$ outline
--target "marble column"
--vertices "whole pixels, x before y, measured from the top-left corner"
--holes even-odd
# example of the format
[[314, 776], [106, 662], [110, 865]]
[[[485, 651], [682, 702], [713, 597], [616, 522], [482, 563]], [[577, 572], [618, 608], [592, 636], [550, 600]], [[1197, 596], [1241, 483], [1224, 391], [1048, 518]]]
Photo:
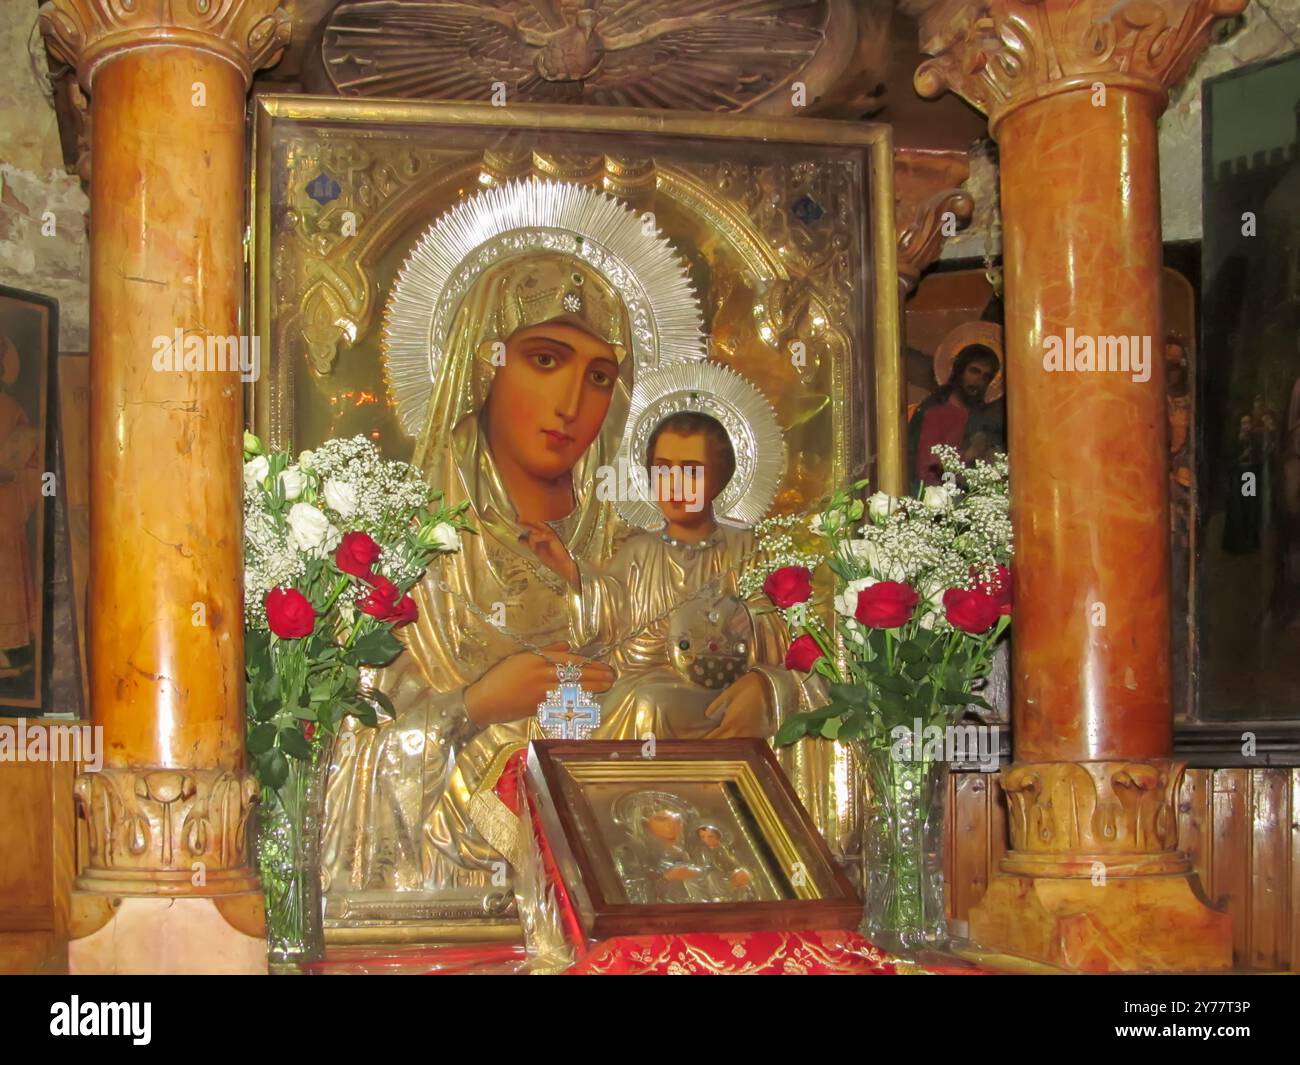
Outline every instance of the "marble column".
[[279, 56], [288, 38], [288, 19], [273, 0], [50, 0], [39, 15], [52, 52], [76, 68], [92, 107], [90, 422], [91, 564], [88, 620], [92, 724], [103, 729], [104, 769], [78, 777], [75, 794], [89, 849], [72, 899], [72, 972], [253, 972], [266, 970], [261, 893], [246, 850], [247, 824], [258, 789], [244, 766], [240, 445], [243, 385], [237, 363], [245, 186], [245, 101], [253, 70]]
[[1012, 848], [970, 921], [971, 937], [983, 945], [1086, 971], [1210, 969], [1231, 965], [1230, 920], [1205, 904], [1186, 857], [1177, 851], [1175, 798], [1183, 766], [1173, 760], [1169, 639], [1168, 486], [1161, 297], [1161, 241], [1156, 123], [1168, 91], [1204, 49], [1214, 19], [1241, 11], [1247, 0], [950, 0], [930, 8], [921, 21], [921, 49], [934, 57], [917, 69], [915, 85], [927, 97], [952, 89], [986, 113], [1001, 156], [1009, 436], [1014, 534], [1013, 765], [1003, 774]]

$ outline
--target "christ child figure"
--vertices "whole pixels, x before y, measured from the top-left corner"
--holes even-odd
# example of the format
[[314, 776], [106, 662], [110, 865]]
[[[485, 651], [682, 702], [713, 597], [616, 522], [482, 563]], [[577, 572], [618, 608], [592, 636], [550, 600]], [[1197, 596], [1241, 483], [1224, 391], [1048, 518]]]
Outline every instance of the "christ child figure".
[[735, 472], [734, 448], [723, 425], [707, 413], [688, 411], [668, 415], [651, 433], [644, 459], [650, 476], [651, 495], [663, 518], [662, 528], [630, 536], [608, 566], [598, 571], [573, 560], [548, 525], [529, 525], [528, 544], [542, 562], [568, 581], [572, 590], [570, 626], [575, 647], [612, 648], [607, 659], [619, 678], [598, 700], [602, 709], [601, 738], [644, 738], [647, 733], [670, 739], [771, 735], [776, 727], [776, 709], [786, 682], [773, 678], [783, 662], [784, 633], [773, 627], [770, 615], [755, 618], [737, 592], [737, 576], [756, 548], [753, 530], [719, 522], [712, 506]]

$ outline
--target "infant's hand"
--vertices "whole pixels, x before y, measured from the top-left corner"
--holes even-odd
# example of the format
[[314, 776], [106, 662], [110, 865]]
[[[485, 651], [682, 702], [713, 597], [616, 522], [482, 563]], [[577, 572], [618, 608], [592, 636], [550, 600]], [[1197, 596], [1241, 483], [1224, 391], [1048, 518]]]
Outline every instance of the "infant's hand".
[[576, 589], [580, 586], [580, 580], [577, 566], [561, 540], [550, 526], [540, 523], [524, 523], [527, 545], [544, 565], [563, 578]]

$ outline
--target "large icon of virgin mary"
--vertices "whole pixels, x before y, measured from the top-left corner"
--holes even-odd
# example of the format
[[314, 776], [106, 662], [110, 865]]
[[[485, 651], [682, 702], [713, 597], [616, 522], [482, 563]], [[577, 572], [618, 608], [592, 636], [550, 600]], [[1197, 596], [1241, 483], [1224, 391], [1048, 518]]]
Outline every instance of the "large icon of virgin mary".
[[450, 504], [465, 502], [478, 535], [465, 537], [463, 550], [432, 569], [416, 593], [420, 620], [404, 629], [407, 650], [376, 681], [393, 702], [394, 714], [376, 729], [357, 728], [340, 736], [330, 768], [322, 849], [323, 874], [334, 915], [359, 913], [363, 903], [400, 892], [430, 899], [429, 917], [481, 915], [510, 901], [502, 856], [511, 847], [499, 804], [486, 803], [505, 756], [539, 734], [535, 715], [563, 662], [582, 665], [584, 688], [598, 694], [615, 683], [611, 666], [573, 654], [573, 589], [538, 561], [527, 544], [527, 527], [545, 522], [574, 558], [597, 567], [610, 561], [626, 528], [611, 500], [599, 498], [597, 475], [617, 457], [638, 378], [650, 379], [657, 369], [705, 359], [700, 312], [683, 265], [666, 241], [645, 230], [638, 215], [606, 194], [561, 183], [529, 181], [489, 190], [462, 204], [427, 230], [398, 277], [385, 314], [385, 352], [390, 390], [404, 428], [417, 437], [414, 461]]

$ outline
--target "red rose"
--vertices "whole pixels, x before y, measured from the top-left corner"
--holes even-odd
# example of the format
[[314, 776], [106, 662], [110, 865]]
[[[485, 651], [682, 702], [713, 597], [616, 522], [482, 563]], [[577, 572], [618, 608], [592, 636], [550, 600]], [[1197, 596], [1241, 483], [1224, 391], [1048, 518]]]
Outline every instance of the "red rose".
[[823, 651], [811, 635], [805, 634], [796, 638], [791, 644], [787, 652], [784, 663], [786, 668], [804, 672], [808, 672], [812, 670], [817, 660], [824, 656]]
[[881, 581], [860, 590], [855, 614], [855, 619], [869, 628], [896, 628], [908, 622], [919, 599], [917, 592], [909, 584], [893, 581]]
[[295, 639], [307, 636], [314, 630], [315, 613], [310, 602], [300, 591], [290, 588], [274, 588], [267, 593], [264, 603], [269, 627], [274, 634], [283, 639]]
[[388, 578], [381, 576], [374, 576], [371, 581], [372, 587], [369, 593], [356, 601], [356, 606], [364, 613], [381, 620], [387, 620], [397, 607], [400, 593], [396, 586]]
[[973, 635], [983, 634], [993, 626], [1002, 612], [1000, 604], [996, 598], [979, 589], [971, 590], [951, 588], [944, 593], [943, 600], [946, 618], [955, 628]]
[[367, 534], [360, 531], [353, 531], [343, 535], [336, 552], [335, 563], [342, 572], [372, 583], [374, 577], [373, 566], [381, 554], [381, 547]]
[[304, 738], [310, 741], [313, 739], [316, 731], [316, 726], [315, 722], [309, 721], [305, 721], [302, 726]]
[[386, 577], [376, 576], [373, 580], [373, 587], [366, 596], [356, 601], [357, 607], [363, 612], [382, 621], [401, 626], [418, 618], [418, 609], [411, 595], [402, 595], [395, 585]]
[[763, 585], [763, 591], [778, 608], [787, 608], [805, 602], [810, 598], [812, 589], [812, 573], [805, 567], [787, 566], [777, 570], [768, 576]]
[[980, 581], [977, 585], [977, 589], [994, 599], [998, 606], [1000, 615], [1010, 615], [1012, 611], [1012, 598], [1011, 575], [1008, 567], [998, 564], [994, 570], [994, 574], [988, 581]]
[[418, 616], [418, 608], [410, 594], [403, 596], [392, 613], [383, 620], [392, 622], [396, 626], [404, 625], [415, 620]]

